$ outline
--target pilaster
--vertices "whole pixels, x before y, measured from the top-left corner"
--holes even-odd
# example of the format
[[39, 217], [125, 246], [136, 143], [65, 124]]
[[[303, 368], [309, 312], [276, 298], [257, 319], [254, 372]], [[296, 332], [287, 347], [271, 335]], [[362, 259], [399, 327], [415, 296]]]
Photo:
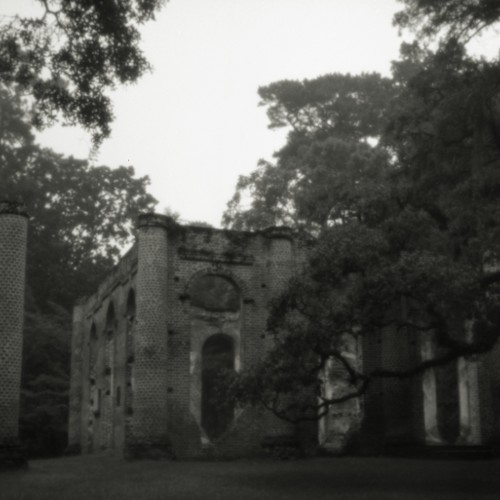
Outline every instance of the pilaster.
[[0, 201], [0, 465], [19, 465], [25, 462], [17, 444], [21, 378], [24, 308], [28, 216], [24, 205], [16, 202]]
[[136, 287], [136, 321], [134, 339], [134, 400], [131, 431], [128, 446], [130, 452], [134, 454], [133, 448], [138, 449], [145, 447], [160, 447], [168, 446], [167, 429], [167, 339], [168, 333], [167, 322], [168, 318], [167, 301], [168, 266], [168, 229], [176, 224], [168, 217], [156, 214], [144, 214], [139, 217], [138, 226], [138, 263]]

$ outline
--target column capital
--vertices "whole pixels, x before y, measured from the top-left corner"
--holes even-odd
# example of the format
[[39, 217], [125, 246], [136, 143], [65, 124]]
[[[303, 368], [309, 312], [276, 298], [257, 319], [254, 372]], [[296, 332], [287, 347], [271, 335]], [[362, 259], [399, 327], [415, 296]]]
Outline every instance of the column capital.
[[176, 227], [178, 225], [172, 217], [160, 214], [154, 213], [143, 213], [138, 216], [137, 224], [137, 228], [140, 229], [144, 227], [160, 227], [168, 230], [168, 229]]
[[0, 200], [0, 215], [9, 214], [24, 216], [24, 217], [29, 218], [28, 212], [26, 207], [24, 203], [15, 201], [7, 200]]

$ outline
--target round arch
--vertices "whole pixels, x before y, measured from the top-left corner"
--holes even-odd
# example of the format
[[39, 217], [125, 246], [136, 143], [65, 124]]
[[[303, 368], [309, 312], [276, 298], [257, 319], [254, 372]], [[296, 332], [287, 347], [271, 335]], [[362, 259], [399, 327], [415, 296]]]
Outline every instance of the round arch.
[[114, 304], [112, 300], [110, 300], [107, 310], [105, 324], [105, 333], [107, 337], [113, 337], [115, 332], [117, 320], [115, 310]]
[[208, 275], [217, 276], [224, 278], [233, 283], [233, 284], [241, 295], [243, 301], [250, 298], [250, 289], [246, 282], [228, 269], [223, 268], [219, 269], [212, 266], [197, 271], [191, 275], [185, 287], [185, 294], [189, 297], [193, 285], [200, 277]]

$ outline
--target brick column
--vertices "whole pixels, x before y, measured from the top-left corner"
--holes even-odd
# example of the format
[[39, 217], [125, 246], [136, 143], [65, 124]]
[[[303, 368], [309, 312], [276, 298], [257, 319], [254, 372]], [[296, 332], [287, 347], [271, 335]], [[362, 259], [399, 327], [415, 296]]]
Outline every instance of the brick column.
[[84, 373], [83, 366], [84, 312], [83, 305], [77, 304], [73, 310], [73, 325], [71, 351], [71, 375], [70, 384], [69, 407], [68, 442], [68, 448], [70, 452], [81, 452], [82, 408], [82, 400], [83, 378]]
[[291, 229], [286, 227], [270, 227], [263, 231], [264, 236], [269, 240], [269, 250], [268, 273], [270, 288], [270, 296], [274, 297], [284, 290], [294, 271], [293, 238], [293, 233]]
[[0, 201], [0, 462], [16, 465], [24, 460], [19, 456], [15, 445], [18, 435], [18, 426], [22, 357], [25, 280], [27, 233], [28, 217], [24, 205], [14, 202]]
[[[287, 284], [295, 270], [294, 250], [293, 239], [293, 232], [290, 228], [284, 227], [270, 227], [261, 232], [267, 241], [265, 241], [268, 256], [267, 263], [267, 268], [268, 298], [273, 299], [286, 289]], [[269, 412], [266, 411], [264, 421], [266, 436], [286, 434], [293, 434], [297, 431], [294, 425], [279, 419]], [[266, 351], [273, 348], [274, 342], [271, 336], [267, 335], [264, 344]]]
[[169, 217], [155, 214], [144, 214], [138, 217], [138, 266], [136, 286], [136, 322], [134, 338], [134, 387], [132, 425], [129, 448], [132, 455], [140, 455], [149, 448], [162, 448], [168, 446], [167, 426], [167, 302], [168, 228], [175, 224]]

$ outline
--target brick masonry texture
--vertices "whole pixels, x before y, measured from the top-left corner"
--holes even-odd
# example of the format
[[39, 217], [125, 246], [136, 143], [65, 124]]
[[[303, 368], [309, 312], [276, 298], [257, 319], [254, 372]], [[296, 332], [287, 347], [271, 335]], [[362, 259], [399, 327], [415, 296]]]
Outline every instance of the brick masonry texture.
[[[261, 441], [269, 436], [288, 435], [298, 430], [259, 408], [235, 409], [232, 420], [220, 435], [210, 438], [203, 426], [203, 350], [209, 339], [222, 336], [231, 340], [234, 369], [241, 370], [258, 362], [272, 345], [266, 333], [269, 301], [283, 290], [291, 276], [301, 268], [306, 254], [287, 228], [272, 228], [254, 233], [178, 225], [166, 216], [147, 214], [139, 218], [138, 241], [100, 285], [94, 295], [78, 303], [74, 309], [71, 354], [72, 365], [69, 408], [69, 445], [87, 452], [112, 448], [155, 457], [174, 454], [180, 457], [234, 457], [262, 453]], [[393, 444], [435, 442], [443, 444], [500, 444], [500, 350], [498, 346], [478, 360], [462, 360], [443, 371], [427, 372], [425, 385], [421, 376], [402, 382], [391, 380], [375, 381], [360, 402], [361, 428], [357, 438], [360, 451], [379, 451]], [[17, 437], [18, 426], [26, 256], [27, 216], [23, 205], [0, 201], [0, 448]], [[358, 349], [365, 372], [380, 367], [404, 367], [425, 355], [423, 339], [387, 329], [364, 339]], [[230, 310], [217, 309], [217, 301], [200, 302], [200, 287], [214, 276], [224, 280], [232, 298]], [[298, 429], [299, 434], [313, 436], [318, 431], [314, 425]]]
[[82, 407], [82, 401], [83, 395], [82, 388], [83, 378], [82, 367], [83, 344], [82, 346], [83, 336], [83, 307], [76, 305], [73, 311], [73, 331], [71, 351], [71, 371], [69, 409], [68, 442], [68, 446], [75, 446], [79, 447], [81, 442], [81, 429], [80, 422]]
[[[137, 244], [124, 258], [95, 294], [75, 308], [71, 388], [70, 443], [80, 443], [83, 452], [111, 448], [127, 450], [142, 447], [173, 450], [177, 456], [191, 457], [198, 456], [229, 457], [261, 453], [261, 440], [268, 435], [292, 433], [290, 426], [262, 410], [250, 408], [236, 411], [232, 422], [220, 438], [209, 440], [201, 424], [201, 369], [203, 344], [214, 334], [229, 335], [233, 342], [236, 369], [240, 370], [260, 360], [270, 345], [265, 333], [269, 300], [283, 289], [299, 263], [291, 232], [285, 228], [274, 228], [256, 234], [177, 225], [167, 217], [147, 213], [139, 218]], [[230, 282], [239, 296], [238, 312], [207, 311], [191, 305], [190, 296], [202, 276], [216, 275]], [[116, 317], [116, 330], [110, 338], [107, 325], [107, 312], [111, 303]]]
[[[266, 333], [269, 301], [283, 290], [289, 280], [303, 265], [305, 254], [287, 228], [271, 228], [258, 232], [240, 232], [192, 226], [180, 226], [167, 217], [155, 214], [146, 214], [139, 217], [137, 242], [93, 295], [75, 308], [70, 407], [70, 443], [79, 444], [84, 452], [114, 448], [132, 456], [235, 457], [262, 453], [261, 443], [266, 437], [292, 434], [297, 430], [260, 408], [235, 409], [233, 419], [223, 433], [210, 439], [202, 425], [203, 347], [215, 334], [232, 340], [235, 370], [244, 369], [259, 361], [273, 343]], [[374, 382], [360, 404], [360, 414], [363, 418], [357, 444], [359, 450], [367, 452], [380, 451], [385, 445], [423, 442], [425, 438], [422, 380], [418, 377], [401, 383], [389, 380]], [[359, 347], [360, 361], [367, 371], [379, 367], [403, 367], [420, 357], [420, 340], [388, 330], [364, 339]], [[498, 401], [499, 374], [484, 367], [496, 365], [500, 352], [492, 352], [479, 367], [479, 399], [484, 410], [471, 412], [480, 416], [485, 442], [500, 442], [500, 423], [497, 412], [489, 411]], [[230, 284], [240, 304], [229, 311], [191, 303], [191, 297], [200, 297], [199, 288], [211, 276], [217, 276]], [[299, 432], [313, 438], [318, 428], [308, 425]], [[114, 315], [112, 329], [109, 323], [110, 307]]]
[[135, 383], [132, 425], [132, 434], [135, 440], [141, 442], [156, 443], [166, 440], [167, 412], [167, 369], [168, 365], [167, 350], [168, 312], [167, 299], [168, 273], [168, 237], [166, 228], [159, 224], [151, 224], [150, 220], [142, 224], [140, 220], [139, 227], [138, 252], [138, 266], [136, 284], [137, 299], [136, 322], [134, 340], [134, 369]]
[[21, 376], [22, 338], [24, 303], [27, 227], [28, 220], [23, 208], [17, 205], [0, 203], [0, 443], [17, 438], [18, 430], [19, 400]]

